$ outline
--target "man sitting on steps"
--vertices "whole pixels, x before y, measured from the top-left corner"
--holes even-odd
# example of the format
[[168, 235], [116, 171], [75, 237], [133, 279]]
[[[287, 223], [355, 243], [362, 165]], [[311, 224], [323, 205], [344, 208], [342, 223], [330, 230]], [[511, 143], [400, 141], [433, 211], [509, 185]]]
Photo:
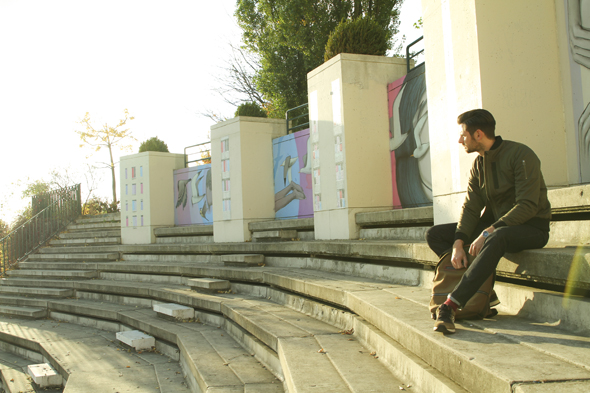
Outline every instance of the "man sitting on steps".
[[[491, 113], [483, 109], [475, 109], [459, 115], [457, 121], [461, 128], [459, 143], [463, 145], [467, 153], [478, 152], [470, 173], [466, 197], [458, 223], [435, 225], [427, 231], [426, 239], [431, 249], [440, 257], [452, 249], [451, 261], [455, 269], [467, 268], [459, 283], [438, 310], [434, 330], [446, 334], [455, 332], [454, 318], [456, 310], [466, 304], [490, 275], [494, 274], [499, 261], [506, 252], [518, 252], [526, 249], [543, 248], [548, 241], [551, 209], [539, 159], [531, 149], [523, 144], [507, 140], [495, 135], [495, 120]], [[475, 257], [470, 266], [464, 248], [465, 244], [470, 244], [468, 253]]]

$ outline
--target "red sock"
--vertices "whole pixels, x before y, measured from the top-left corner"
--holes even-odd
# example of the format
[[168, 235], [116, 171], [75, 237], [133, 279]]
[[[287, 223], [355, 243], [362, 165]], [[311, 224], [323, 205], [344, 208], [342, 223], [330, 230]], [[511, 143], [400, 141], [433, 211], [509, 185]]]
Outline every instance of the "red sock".
[[450, 307], [455, 311], [457, 311], [458, 307], [458, 305], [450, 299], [448, 299], [443, 303], [446, 305]]

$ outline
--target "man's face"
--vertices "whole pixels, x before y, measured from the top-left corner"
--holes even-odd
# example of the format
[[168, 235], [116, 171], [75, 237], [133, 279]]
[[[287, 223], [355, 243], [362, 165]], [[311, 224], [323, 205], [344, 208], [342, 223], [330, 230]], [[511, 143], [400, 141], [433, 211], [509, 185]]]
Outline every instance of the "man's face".
[[[463, 124], [461, 127], [461, 131], [460, 136], [458, 142], [463, 145], [467, 153], [478, 152], [481, 150], [481, 143], [477, 142], [471, 134], [466, 130], [466, 126]], [[478, 131], [473, 134], [475, 135]]]

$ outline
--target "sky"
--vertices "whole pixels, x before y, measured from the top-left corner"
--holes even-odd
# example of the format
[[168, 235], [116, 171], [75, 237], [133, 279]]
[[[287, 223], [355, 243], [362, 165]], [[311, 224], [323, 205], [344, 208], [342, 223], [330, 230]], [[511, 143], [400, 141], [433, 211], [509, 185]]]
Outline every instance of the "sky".
[[[80, 138], [75, 132], [85, 130], [79, 122], [88, 111], [97, 128], [103, 124], [116, 125], [124, 116], [124, 108], [135, 118], [127, 124], [137, 141], [131, 141], [132, 151], [113, 150], [116, 162], [123, 155], [136, 153], [141, 142], [155, 136], [166, 142], [171, 153], [183, 153], [185, 147], [208, 141], [210, 127], [215, 123], [201, 114], [210, 110], [231, 118], [235, 109], [214, 92], [216, 78], [225, 75], [224, 67], [230, 58], [230, 44], [240, 45], [241, 32], [234, 18], [236, 0], [197, 1], [193, 0], [0, 0], [0, 218], [9, 224], [28, 203], [20, 198], [23, 185], [38, 179], [48, 180], [51, 169], [81, 175], [86, 162], [95, 165], [108, 161], [108, 151], [93, 152], [88, 147], [80, 148]], [[407, 44], [422, 34], [412, 26], [421, 16], [420, 0], [406, 0], [401, 10], [400, 36], [405, 33]], [[97, 194], [102, 197], [110, 197], [110, 171], [102, 169], [96, 172], [102, 179]]]

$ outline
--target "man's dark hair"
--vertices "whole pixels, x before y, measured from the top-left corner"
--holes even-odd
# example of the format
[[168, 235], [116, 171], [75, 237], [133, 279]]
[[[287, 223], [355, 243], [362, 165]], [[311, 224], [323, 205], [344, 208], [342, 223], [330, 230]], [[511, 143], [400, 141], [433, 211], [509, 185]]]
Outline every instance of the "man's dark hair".
[[496, 122], [492, 114], [488, 111], [484, 109], [474, 109], [460, 114], [457, 119], [457, 123], [461, 125], [465, 124], [465, 128], [472, 137], [474, 132], [479, 129], [485, 134], [488, 139], [495, 139], [495, 128]]

